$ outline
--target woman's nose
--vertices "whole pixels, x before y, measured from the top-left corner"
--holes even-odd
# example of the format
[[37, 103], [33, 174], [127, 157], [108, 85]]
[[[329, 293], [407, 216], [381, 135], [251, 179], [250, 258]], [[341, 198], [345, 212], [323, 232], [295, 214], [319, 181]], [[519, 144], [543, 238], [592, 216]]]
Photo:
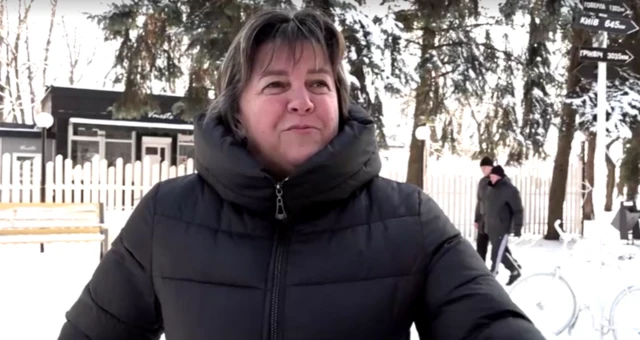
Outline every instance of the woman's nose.
[[288, 110], [289, 112], [299, 114], [307, 114], [312, 112], [314, 108], [314, 104], [311, 100], [308, 90], [305, 88], [301, 88], [299, 89], [292, 89], [289, 91], [290, 97], [289, 96]]

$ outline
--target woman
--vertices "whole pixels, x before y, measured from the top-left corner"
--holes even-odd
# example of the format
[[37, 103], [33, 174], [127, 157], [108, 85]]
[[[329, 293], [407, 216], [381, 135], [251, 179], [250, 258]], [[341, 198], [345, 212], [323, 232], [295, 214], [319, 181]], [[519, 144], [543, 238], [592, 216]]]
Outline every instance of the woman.
[[348, 84], [343, 68], [344, 42], [336, 27], [320, 14], [306, 10], [294, 12], [271, 10], [258, 14], [247, 23], [231, 45], [220, 72], [217, 97], [210, 111], [195, 121], [196, 174], [159, 183], [142, 199], [77, 301], [68, 313], [59, 340], [91, 339], [157, 339], [164, 332], [168, 340], [241, 339], [408, 339], [411, 324], [415, 322], [422, 339], [544, 339], [532, 324], [512, 302], [468, 244], [434, 202], [418, 188], [379, 177], [381, 163], [377, 152], [373, 120], [357, 106], [349, 105]]

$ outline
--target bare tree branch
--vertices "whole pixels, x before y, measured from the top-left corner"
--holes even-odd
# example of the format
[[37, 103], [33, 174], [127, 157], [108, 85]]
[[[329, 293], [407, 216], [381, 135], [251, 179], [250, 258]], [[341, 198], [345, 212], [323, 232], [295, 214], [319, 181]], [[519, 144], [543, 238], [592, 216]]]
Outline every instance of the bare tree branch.
[[[32, 0], [27, 4], [24, 5], [25, 9], [23, 14], [23, 1], [19, 0], [18, 5], [18, 18], [19, 22], [14, 42], [14, 48], [13, 46], [14, 53], [12, 57], [13, 61], [14, 73], [16, 90], [16, 94], [15, 98], [17, 102], [22, 102], [21, 91], [21, 79], [19, 69], [19, 48], [22, 34], [24, 26], [33, 2]], [[24, 107], [18, 107], [20, 115], [19, 121], [24, 122], [26, 117]]]
[[106, 85], [109, 80], [109, 77], [114, 70], [116, 69], [116, 65], [114, 64], [110, 69], [105, 76], [102, 86], [104, 88], [106, 88], [107, 85]]
[[[29, 27], [28, 22], [29, 21], [25, 20], [24, 30], [25, 36], [25, 41], [24, 41], [26, 53], [27, 62], [26, 66], [27, 76], [29, 91], [30, 96], [29, 97], [29, 101], [32, 105], [32, 107], [35, 107], [36, 99], [35, 91], [33, 86], [34, 76], [33, 67], [31, 57], [31, 53], [29, 37]], [[31, 114], [34, 115], [35, 114], [34, 110], [31, 110]]]
[[69, 70], [68, 81], [69, 85], [75, 85], [75, 72], [78, 60], [74, 52], [76, 49], [76, 35], [75, 33], [72, 42], [66, 25], [66, 21], [64, 16], [62, 16], [61, 21], [62, 26], [63, 30], [63, 36], [67, 49], [69, 66]]
[[51, 7], [51, 11], [50, 22], [47, 40], [45, 44], [44, 58], [43, 67], [43, 88], [45, 88], [47, 84], [47, 72], [49, 65], [48, 66], [50, 48], [52, 40], [52, 35], [54, 28], [58, 0], [50, 0]]
[[[7, 70], [5, 74], [5, 81], [7, 94], [6, 99], [7, 97], [11, 102], [13, 98], [13, 90], [11, 84], [10, 68], [13, 62], [12, 59], [15, 54], [8, 42], [10, 22], [8, 14], [5, 28], [4, 32], [6, 37], [3, 41], [6, 53], [7, 65]], [[10, 119], [11, 122], [17, 122], [17, 118], [15, 108], [12, 106], [8, 106], [8, 108], [4, 111], [6, 115], [3, 119], [3, 121], [7, 121]], [[4, 0], [4, 8], [7, 8], [7, 4], [8, 0]]]
[[78, 69], [79, 65], [82, 68], [92, 64], [94, 60], [96, 52], [96, 47], [94, 46], [90, 54], [85, 57], [82, 57], [88, 53], [86, 48], [82, 46], [80, 39], [78, 36], [78, 28], [75, 26], [72, 33], [67, 26], [64, 15], [61, 18], [61, 23], [63, 31], [63, 36], [66, 45], [68, 58], [69, 67], [68, 82], [70, 85], [74, 85], [81, 81], [85, 73]]
[[[87, 57], [85, 62], [85, 66], [89, 66], [93, 63], [96, 53], [96, 49], [94, 46], [94, 48], [91, 55]], [[82, 72], [79, 77], [78, 76], [77, 82], [80, 82], [83, 78], [86, 73], [87, 72]]]
[[[6, 88], [9, 84], [3, 82], [2, 76], [3, 72], [7, 72], [8, 67], [4, 67], [6, 63], [2, 60], [0, 60], [0, 117], [4, 118], [5, 109], [4, 108], [4, 96], [6, 92]], [[5, 37], [5, 24], [4, 19], [6, 4], [6, 0], [0, 0], [0, 57], [3, 48], [6, 48]]]

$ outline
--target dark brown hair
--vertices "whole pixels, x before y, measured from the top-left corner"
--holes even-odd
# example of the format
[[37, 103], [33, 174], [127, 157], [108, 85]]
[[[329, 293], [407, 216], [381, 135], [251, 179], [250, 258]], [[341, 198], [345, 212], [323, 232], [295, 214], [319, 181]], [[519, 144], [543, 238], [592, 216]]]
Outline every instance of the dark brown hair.
[[331, 20], [319, 12], [308, 9], [294, 11], [277, 9], [268, 9], [260, 12], [248, 20], [231, 44], [218, 73], [216, 88], [218, 94], [210, 106], [208, 113], [209, 117], [219, 117], [223, 123], [239, 141], [244, 139], [239, 114], [239, 103], [240, 95], [249, 81], [258, 50], [264, 43], [274, 43], [274, 47], [271, 52], [273, 58], [273, 53], [278, 46], [288, 46], [296, 61], [297, 48], [301, 42], [310, 42], [315, 47], [320, 47], [323, 51], [316, 51], [327, 55], [335, 77], [335, 84], [338, 96], [340, 117], [342, 122], [346, 118], [349, 99], [349, 84], [342, 63], [345, 51], [345, 45], [343, 37]]

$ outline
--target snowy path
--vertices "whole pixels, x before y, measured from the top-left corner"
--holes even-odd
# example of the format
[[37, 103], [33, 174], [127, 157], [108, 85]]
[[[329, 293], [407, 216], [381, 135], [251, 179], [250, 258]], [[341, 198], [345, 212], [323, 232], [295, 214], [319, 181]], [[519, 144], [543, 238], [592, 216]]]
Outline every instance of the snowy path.
[[0, 339], [13, 340], [56, 339], [64, 319], [64, 314], [79, 295], [98, 262], [99, 253], [97, 244], [53, 244], [45, 246], [45, 253], [40, 253], [39, 245], [0, 246], [0, 325]]
[[[0, 246], [0, 329], [0, 339], [21, 340], [46, 339], [56, 339], [66, 311], [77, 298], [83, 287], [90, 277], [98, 261], [98, 247], [94, 244], [47, 245], [45, 253], [39, 253], [39, 246]], [[524, 275], [552, 269], [559, 258], [560, 244], [556, 242], [539, 240], [520, 242], [529, 246], [515, 246], [513, 252], [523, 266]], [[594, 273], [594, 266], [573, 266], [566, 274], [576, 290], [579, 302], [594, 297], [592, 290], [598, 287], [593, 277], [604, 277], [603, 294], [603, 299], [611, 299], [614, 292], [621, 284], [633, 279], [619, 277], [620, 272], [602, 274]], [[571, 338], [584, 340], [599, 339], [597, 333], [591, 330], [590, 320], [588, 316], [583, 316], [578, 324], [578, 328]], [[506, 273], [502, 273], [498, 278], [501, 282], [506, 282]], [[412, 339], [418, 339], [415, 328], [412, 332]], [[565, 334], [557, 339], [570, 339]], [[638, 261], [633, 271], [638, 272]], [[609, 336], [604, 339], [614, 339]]]

